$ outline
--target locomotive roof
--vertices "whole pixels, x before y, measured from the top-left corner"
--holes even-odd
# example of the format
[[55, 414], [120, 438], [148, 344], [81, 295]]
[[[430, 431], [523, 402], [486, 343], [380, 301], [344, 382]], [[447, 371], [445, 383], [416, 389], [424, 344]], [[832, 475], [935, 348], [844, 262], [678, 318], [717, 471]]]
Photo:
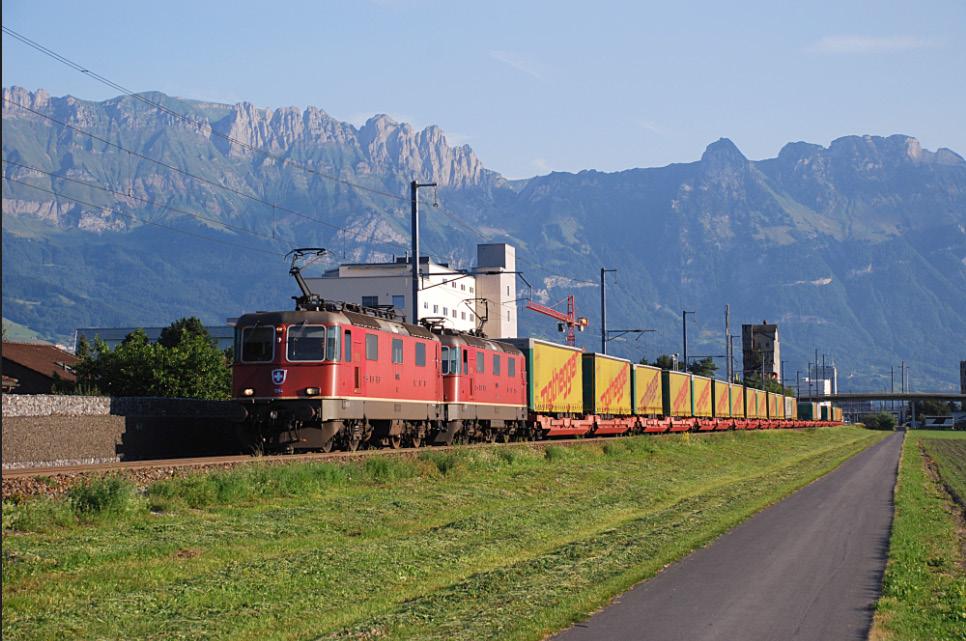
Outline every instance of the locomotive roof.
[[354, 312], [346, 310], [326, 311], [278, 311], [250, 313], [241, 316], [235, 325], [239, 327], [258, 324], [336, 323], [336, 324], [357, 326], [400, 334], [407, 334], [413, 336], [432, 340], [436, 340], [435, 335], [424, 327]]
[[487, 349], [512, 354], [521, 354], [520, 350], [515, 346], [511, 344], [496, 340], [484, 338], [463, 333], [450, 333], [446, 332], [439, 336], [442, 343], [450, 345], [459, 345], [463, 344], [482, 349]]

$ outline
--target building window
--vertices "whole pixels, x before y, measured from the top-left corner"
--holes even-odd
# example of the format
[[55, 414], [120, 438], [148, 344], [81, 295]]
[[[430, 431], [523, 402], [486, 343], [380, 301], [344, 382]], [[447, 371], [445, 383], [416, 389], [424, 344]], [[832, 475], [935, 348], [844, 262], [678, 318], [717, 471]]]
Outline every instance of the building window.
[[485, 372], [484, 359], [484, 352], [480, 351], [476, 353], [476, 372], [481, 374]]
[[506, 287], [506, 294], [508, 298], [510, 295], [510, 287], [508, 284]]
[[469, 314], [469, 318], [471, 321], [474, 320], [474, 316], [473, 312], [470, 312]]
[[403, 341], [400, 339], [392, 339], [392, 362], [395, 364], [403, 364]]
[[453, 281], [452, 283], [451, 281], [451, 285], [454, 290], [457, 286], [455, 281]]
[[458, 310], [454, 309], [452, 311], [452, 316], [454, 319], [457, 318], [457, 311]]
[[399, 310], [403, 310], [405, 307], [405, 296], [401, 295], [392, 295], [392, 304], [395, 309]]
[[378, 296], [361, 296], [361, 303], [363, 307], [376, 308], [379, 304]]
[[507, 321], [509, 322], [511, 319], [511, 311], [509, 310], [507, 310]]
[[508, 357], [507, 367], [508, 377], [513, 378], [515, 377], [515, 358]]
[[437, 314], [439, 310], [439, 306], [435, 304], [433, 306], [433, 313], [436, 314]]
[[443, 309], [443, 316], [448, 316], [448, 309], [445, 305], [442, 309]]
[[501, 368], [500, 356], [498, 354], [494, 354], [493, 357], [492, 368], [492, 372], [494, 376], [499, 376]]
[[421, 367], [425, 366], [426, 360], [426, 344], [422, 342], [417, 342], [415, 346], [415, 365]]
[[367, 360], [374, 361], [378, 361], [378, 336], [374, 334], [366, 334], [366, 356]]
[[429, 303], [424, 301], [424, 309], [428, 309], [429, 307]]
[[464, 291], [466, 290], [466, 286], [465, 284], [461, 284], [461, 290]]
[[474, 287], [471, 285], [469, 288], [469, 292], [472, 293], [474, 293]]
[[461, 312], [461, 319], [463, 320], [467, 320], [467, 315], [465, 311], [463, 312]]

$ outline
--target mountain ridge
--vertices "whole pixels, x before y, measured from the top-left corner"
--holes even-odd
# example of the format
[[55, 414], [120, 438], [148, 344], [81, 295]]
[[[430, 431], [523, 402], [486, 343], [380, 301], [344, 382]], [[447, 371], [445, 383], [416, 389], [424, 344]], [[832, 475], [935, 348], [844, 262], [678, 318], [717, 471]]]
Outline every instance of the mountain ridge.
[[[4, 158], [142, 197], [155, 206], [100, 197], [107, 210], [78, 207], [15, 183], [4, 182], [4, 316], [55, 337], [83, 325], [153, 323], [190, 312], [216, 323], [248, 309], [288, 305], [287, 269], [234, 250], [210, 247], [131, 221], [130, 213], [237, 242], [254, 243], [249, 237], [171, 213], [165, 206], [195, 211], [270, 238], [260, 244], [275, 251], [314, 243], [333, 248], [332, 262], [378, 260], [405, 253], [408, 243], [408, 182], [414, 178], [439, 181], [438, 208], [424, 209], [423, 237], [430, 252], [457, 267], [471, 267], [477, 241], [514, 243], [534, 296], [551, 304], [572, 289], [582, 310], [597, 310], [596, 291], [585, 282], [602, 266], [622, 265], [610, 315], [617, 324], [658, 328], [653, 341], [614, 343], [614, 350], [637, 359], [640, 351], [675, 351], [682, 308], [697, 309], [695, 347], [714, 354], [721, 352], [720, 308], [728, 301], [739, 319], [781, 319], [790, 357], [804, 361], [816, 345], [841, 354], [843, 367], [868, 367], [859, 380], [881, 384], [891, 362], [912, 361], [928, 381], [944, 381], [952, 367], [939, 366], [966, 331], [966, 161], [950, 149], [925, 150], [912, 136], [843, 136], [825, 146], [799, 141], [785, 144], [774, 158], [751, 160], [727, 137], [710, 143], [698, 161], [614, 172], [558, 172], [511, 181], [484, 166], [469, 145], [450, 146], [438, 126], [420, 130], [378, 113], [360, 127], [336, 120], [317, 107], [268, 109], [171, 98], [153, 93], [152, 98], [204, 120], [194, 128], [127, 96], [97, 103], [4, 87], [4, 97], [210, 180], [331, 223], [339, 232], [136, 159], [14, 107], [4, 109]], [[91, 190], [7, 165], [4, 175], [94, 199]], [[339, 178], [339, 183], [250, 152], [243, 145], [266, 146], [272, 155]], [[522, 330], [556, 339], [542, 320], [520, 310]], [[55, 275], [31, 266], [48, 263], [72, 271]], [[45, 311], [43, 301], [52, 297], [63, 304], [57, 314]], [[115, 272], [122, 263], [133, 282], [124, 283]], [[230, 144], [210, 130], [234, 137], [244, 145]], [[147, 305], [140, 294], [146, 289], [158, 298]], [[591, 349], [596, 341], [586, 333], [581, 340]], [[915, 312], [906, 308], [905, 301], [917, 301]]]

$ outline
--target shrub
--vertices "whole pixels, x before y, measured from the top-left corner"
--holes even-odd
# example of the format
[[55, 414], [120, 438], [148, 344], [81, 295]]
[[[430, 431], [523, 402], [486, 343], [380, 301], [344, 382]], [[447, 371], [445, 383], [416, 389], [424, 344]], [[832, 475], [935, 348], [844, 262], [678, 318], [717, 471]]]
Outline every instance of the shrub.
[[134, 486], [129, 482], [117, 477], [95, 479], [72, 488], [68, 492], [68, 501], [74, 513], [81, 518], [89, 518], [104, 515], [116, 515], [125, 511], [130, 507], [134, 492]]
[[862, 421], [867, 428], [881, 430], [893, 430], [896, 426], [896, 419], [891, 413], [886, 412], [869, 413], [863, 417]]

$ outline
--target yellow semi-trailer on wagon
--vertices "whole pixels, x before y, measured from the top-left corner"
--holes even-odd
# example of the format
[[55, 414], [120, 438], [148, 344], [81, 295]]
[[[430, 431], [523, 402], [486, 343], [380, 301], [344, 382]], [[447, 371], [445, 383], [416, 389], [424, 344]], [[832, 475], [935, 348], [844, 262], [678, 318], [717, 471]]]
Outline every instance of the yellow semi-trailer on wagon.
[[692, 402], [691, 375], [687, 373], [665, 370], [663, 374], [663, 399], [664, 415], [671, 417], [692, 417]]
[[746, 388], [747, 402], [747, 414], [748, 418], [758, 419], [767, 417], [767, 402], [766, 393], [762, 390], [751, 388]]
[[659, 416], [663, 414], [662, 376], [660, 368], [636, 364], [633, 367], [633, 383], [634, 413], [639, 416]]
[[713, 380], [713, 405], [715, 418], [732, 418], [732, 411], [731, 386], [726, 382], [718, 380]]
[[581, 361], [582, 349], [553, 343], [533, 338], [504, 340], [517, 347], [524, 353], [528, 371], [528, 400], [531, 411], [542, 414], [583, 414], [583, 382]]
[[784, 405], [782, 395], [772, 392], [767, 392], [768, 419], [779, 420], [784, 419]]
[[[692, 375], [692, 390], [693, 416], [701, 418], [711, 418], [713, 415], [713, 380], [704, 376]], [[704, 427], [705, 423], [702, 423], [702, 430]], [[709, 426], [711, 422], [706, 422]]]
[[632, 414], [631, 382], [631, 361], [599, 353], [585, 353], [582, 355], [583, 369], [584, 411], [590, 414], [628, 416]]
[[632, 430], [635, 422], [632, 417], [632, 363], [628, 360], [599, 353], [584, 353], [582, 357], [584, 410], [586, 414], [595, 416], [594, 434], [621, 434]]
[[731, 402], [731, 416], [734, 418], [745, 418], [746, 414], [745, 401], [746, 397], [744, 384], [736, 383], [729, 383]]

